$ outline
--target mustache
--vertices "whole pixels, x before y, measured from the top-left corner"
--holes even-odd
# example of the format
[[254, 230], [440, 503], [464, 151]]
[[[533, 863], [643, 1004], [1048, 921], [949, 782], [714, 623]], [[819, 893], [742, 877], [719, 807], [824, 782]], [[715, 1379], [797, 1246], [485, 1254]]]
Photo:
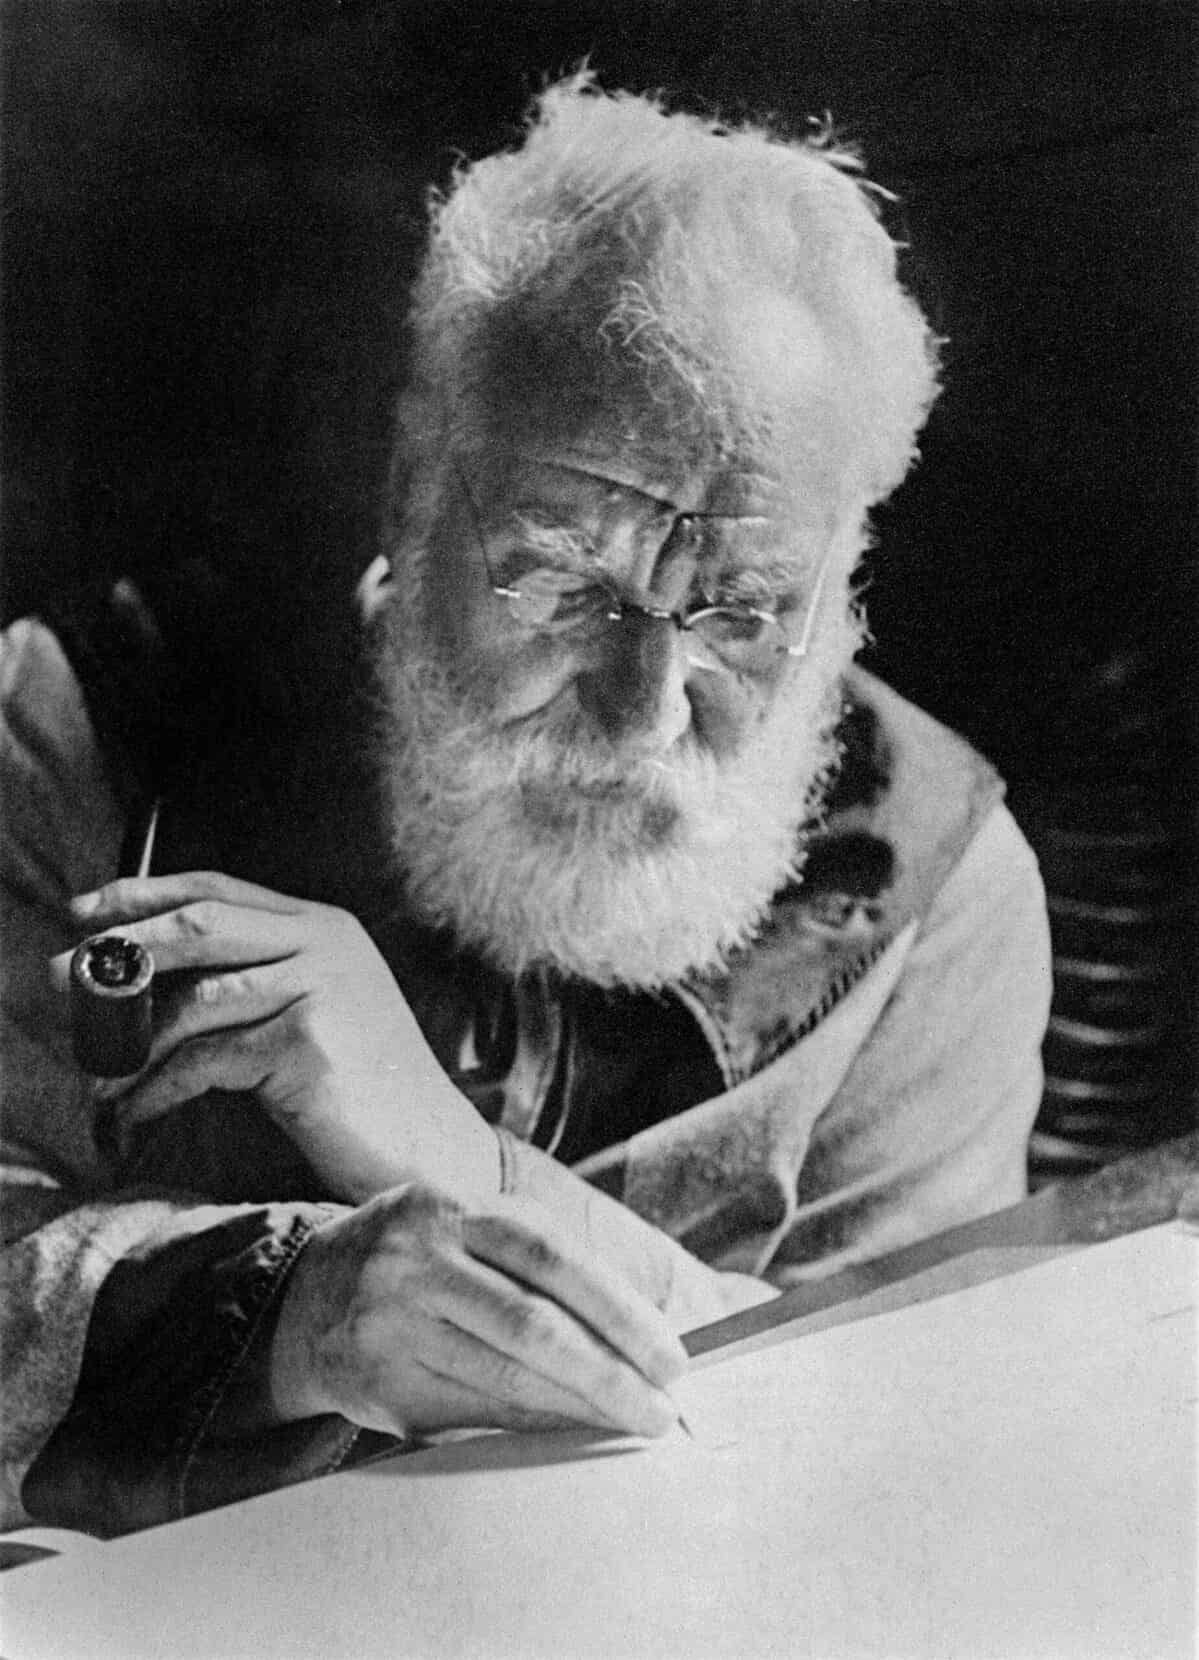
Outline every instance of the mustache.
[[558, 788], [588, 793], [673, 798], [681, 781], [702, 778], [715, 764], [693, 729], [687, 731], [668, 749], [630, 750], [626, 743], [618, 753], [569, 699], [560, 698], [497, 731], [469, 709], [465, 702], [447, 695], [448, 689], [442, 682], [430, 700], [428, 681], [421, 675], [429, 731], [441, 746], [460, 747], [475, 763], [485, 753], [498, 781], [520, 791]]
[[561, 782], [564, 786], [596, 790], [609, 789], [654, 793], [674, 779], [704, 771], [715, 762], [694, 723], [665, 750], [651, 740], [641, 746], [624, 736], [617, 748], [595, 725], [568, 692], [514, 724], [503, 736], [515, 747], [517, 783]]
[[618, 760], [591, 751], [571, 739], [548, 736], [527, 746], [522, 742], [515, 760], [513, 778], [518, 787], [554, 786], [586, 792], [654, 796], [670, 793], [681, 777], [692, 772], [697, 758], [692, 745], [686, 752], [681, 748], [668, 754]]

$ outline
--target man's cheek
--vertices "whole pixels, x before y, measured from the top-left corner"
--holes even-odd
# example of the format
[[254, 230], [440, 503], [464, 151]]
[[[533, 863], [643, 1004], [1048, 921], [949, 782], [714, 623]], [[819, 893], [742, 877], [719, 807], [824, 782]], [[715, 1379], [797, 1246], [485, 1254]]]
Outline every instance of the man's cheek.
[[553, 641], [523, 638], [514, 633], [501, 634], [493, 627], [472, 629], [467, 618], [442, 621], [432, 616], [426, 642], [453, 692], [463, 701], [471, 716], [488, 725], [503, 726], [535, 715], [544, 710], [571, 684], [573, 665]]
[[549, 710], [574, 685], [575, 667], [561, 653], [535, 647], [514, 650], [505, 654], [491, 653], [468, 668], [465, 686], [474, 713], [484, 720], [502, 726], [535, 717]]

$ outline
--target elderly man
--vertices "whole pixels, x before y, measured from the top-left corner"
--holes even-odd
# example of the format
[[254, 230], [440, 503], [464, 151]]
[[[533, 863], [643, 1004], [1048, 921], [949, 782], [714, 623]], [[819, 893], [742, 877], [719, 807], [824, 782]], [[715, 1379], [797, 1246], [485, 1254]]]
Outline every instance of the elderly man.
[[[11, 629], [4, 657], [6, 1131], [10, 1175], [5, 1479], [9, 1516], [118, 1532], [341, 1465], [382, 1445], [460, 1426], [528, 1427], [577, 1422], [651, 1435], [669, 1427], [682, 1329], [1020, 1197], [1049, 981], [1042, 889], [992, 770], [961, 742], [851, 665], [863, 625], [851, 588], [870, 509], [901, 481], [935, 390], [935, 349], [850, 158], [827, 145], [717, 128], [577, 78], [545, 93], [521, 148], [464, 169], [433, 211], [431, 243], [413, 298], [411, 379], [400, 409], [384, 551], [358, 587], [368, 684], [287, 759], [288, 784], [223, 805], [219, 772], [150, 777], [114, 716], [113, 681], [35, 622]], [[149, 949], [157, 968], [154, 1047], [136, 1076], [97, 1083], [72, 1061], [64, 986], [76, 941], [113, 930]], [[129, 875], [130, 827], [151, 799], [159, 808], [152, 874]]]

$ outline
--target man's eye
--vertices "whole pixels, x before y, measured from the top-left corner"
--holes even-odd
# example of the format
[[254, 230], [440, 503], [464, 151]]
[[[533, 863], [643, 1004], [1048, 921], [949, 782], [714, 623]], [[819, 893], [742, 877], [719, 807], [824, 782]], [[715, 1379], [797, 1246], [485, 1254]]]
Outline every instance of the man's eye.
[[693, 593], [690, 602], [690, 610], [714, 607], [736, 611], [762, 613], [772, 617], [777, 615], [785, 608], [777, 594], [754, 583], [750, 588], [743, 582], [734, 580], [727, 582], [712, 582]]
[[737, 607], [720, 607], [698, 614], [694, 625], [701, 633], [715, 640], [731, 644], [755, 643], [775, 627], [774, 619], [764, 612]]
[[589, 573], [561, 568], [529, 567], [513, 571], [507, 578], [507, 585], [518, 589], [532, 601], [572, 596], [596, 587], [594, 579]]
[[584, 572], [559, 569], [534, 568], [507, 579], [505, 585], [509, 605], [514, 615], [523, 625], [537, 629], [559, 631], [588, 625], [612, 605], [612, 597], [608, 589]]

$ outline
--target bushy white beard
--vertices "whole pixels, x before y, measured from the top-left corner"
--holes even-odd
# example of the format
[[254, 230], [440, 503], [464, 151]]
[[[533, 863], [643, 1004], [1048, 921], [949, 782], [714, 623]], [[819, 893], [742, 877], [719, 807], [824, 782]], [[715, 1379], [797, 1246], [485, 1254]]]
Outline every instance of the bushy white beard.
[[801, 870], [804, 854], [800, 826], [816, 811], [836, 755], [832, 732], [839, 713], [839, 680], [860, 641], [860, 629], [847, 604], [837, 619], [822, 626], [808, 656], [792, 670], [765, 716], [746, 736], [736, 756], [721, 763], [690, 736], [661, 758], [626, 760], [591, 732], [568, 694], [508, 732], [474, 714], [425, 646], [418, 621], [392, 604], [382, 629], [377, 667], [382, 696], [379, 758], [394, 850], [414, 913], [516, 976], [538, 965], [603, 986], [662, 987], [689, 972], [715, 968], [752, 936], [776, 890]]

